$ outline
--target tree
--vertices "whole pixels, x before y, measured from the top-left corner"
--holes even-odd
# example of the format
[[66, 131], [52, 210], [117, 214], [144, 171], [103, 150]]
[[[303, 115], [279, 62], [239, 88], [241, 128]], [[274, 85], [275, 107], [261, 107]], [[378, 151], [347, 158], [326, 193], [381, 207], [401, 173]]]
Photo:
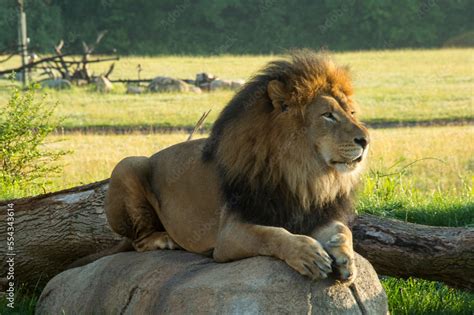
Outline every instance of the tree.
[[[197, 54], [235, 53], [280, 53], [289, 48], [304, 47], [316, 49], [324, 45], [333, 50], [380, 49], [412, 47], [440, 47], [448, 39], [473, 29], [474, 23], [471, 16], [474, 9], [474, 2], [467, 0], [450, 1], [418, 0], [383, 1], [365, 0], [357, 1], [261, 0], [257, 1], [243, 0], [236, 1], [182, 0], [177, 1], [167, 0], [154, 1], [146, 0], [103, 0], [61, 1], [55, 0], [41, 1], [25, 0], [32, 48], [49, 53], [52, 41], [62, 37], [75, 53], [82, 50], [81, 41], [89, 42], [97, 31], [110, 30], [108, 37], [101, 49], [102, 54], [117, 48], [121, 54], [174, 54], [178, 53]], [[5, 31], [0, 33], [0, 52], [15, 44], [17, 20], [12, 1], [0, 0], [0, 28]], [[235, 45], [228, 46], [229, 37], [234, 39]], [[229, 48], [215, 49], [224, 45]]]

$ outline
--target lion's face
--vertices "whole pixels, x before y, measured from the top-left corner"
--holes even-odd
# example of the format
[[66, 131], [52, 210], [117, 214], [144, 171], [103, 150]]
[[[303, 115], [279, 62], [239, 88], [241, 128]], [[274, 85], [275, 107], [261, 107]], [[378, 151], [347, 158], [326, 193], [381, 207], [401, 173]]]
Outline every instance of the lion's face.
[[350, 172], [358, 169], [367, 155], [369, 140], [369, 135], [367, 129], [357, 120], [354, 106], [346, 102], [338, 101], [333, 96], [323, 94], [316, 97], [314, 101], [306, 107], [306, 119], [309, 141], [314, 144], [319, 155], [326, 164], [340, 172]]
[[366, 158], [369, 141], [369, 135], [367, 129], [357, 120], [355, 106], [350, 97], [337, 90], [320, 93], [307, 101], [304, 106], [298, 105], [299, 98], [295, 97], [295, 93], [289, 93], [285, 85], [276, 79], [268, 83], [268, 94], [273, 104], [275, 113], [282, 113], [285, 118], [279, 121], [283, 122], [281, 129], [285, 129], [284, 125], [297, 126], [303, 120], [304, 132], [310, 147], [314, 147], [319, 160], [323, 161], [327, 166], [336, 170], [342, 174], [360, 169], [361, 163]]
[[264, 187], [266, 192], [276, 192], [280, 189], [288, 189], [298, 200], [298, 206], [308, 210], [313, 205], [321, 206], [333, 201], [339, 196], [348, 196], [360, 178], [359, 172], [367, 153], [369, 138], [366, 128], [356, 119], [352, 99], [353, 91], [349, 73], [345, 67], [338, 67], [326, 56], [305, 51], [292, 55], [291, 59], [271, 62], [242, 88], [226, 107], [214, 125], [208, 145], [202, 156], [206, 162], [215, 158], [227, 183], [242, 181], [249, 185], [249, 189], [259, 191]]

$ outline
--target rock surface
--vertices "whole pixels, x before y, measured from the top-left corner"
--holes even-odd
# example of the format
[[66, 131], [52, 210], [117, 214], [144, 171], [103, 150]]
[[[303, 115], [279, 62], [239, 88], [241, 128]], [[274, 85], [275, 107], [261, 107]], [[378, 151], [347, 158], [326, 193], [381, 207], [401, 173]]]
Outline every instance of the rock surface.
[[331, 279], [315, 282], [299, 275], [282, 262], [269, 257], [256, 257], [224, 264], [215, 263], [209, 258], [181, 251], [155, 251], [143, 253], [129, 252], [106, 257], [83, 267], [68, 270], [58, 275], [51, 280], [43, 291], [37, 305], [36, 314], [230, 314], [386, 314], [388, 309], [386, 296], [374, 270], [364, 258], [357, 256], [356, 263], [359, 269], [359, 276], [350, 288], [336, 283]]
[[128, 85], [127, 88], [126, 93], [129, 94], [143, 94], [145, 92], [145, 88], [140, 86], [130, 85]]
[[202, 91], [198, 87], [192, 86], [181, 80], [176, 79], [169, 77], [158, 76], [153, 79], [148, 86], [148, 90], [152, 92], [190, 92], [199, 93]]
[[40, 84], [42, 88], [48, 88], [60, 90], [65, 89], [71, 89], [72, 85], [70, 81], [63, 79], [47, 79], [42, 81], [41, 80]]
[[228, 80], [216, 79], [210, 83], [210, 88], [209, 86], [210, 91], [223, 90], [237, 90], [241, 88], [244, 84], [244, 80], [237, 80], [231, 81], [233, 80]]

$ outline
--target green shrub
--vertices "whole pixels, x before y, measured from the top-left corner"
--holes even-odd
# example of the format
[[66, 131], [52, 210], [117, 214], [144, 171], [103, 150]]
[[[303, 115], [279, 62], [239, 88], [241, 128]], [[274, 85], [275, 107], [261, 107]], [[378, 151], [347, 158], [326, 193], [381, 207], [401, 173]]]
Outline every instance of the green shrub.
[[15, 192], [34, 191], [44, 187], [57, 172], [61, 170], [61, 165], [57, 162], [59, 158], [68, 153], [68, 151], [48, 149], [46, 139], [49, 134], [56, 129], [61, 121], [53, 116], [56, 105], [49, 105], [45, 103], [44, 96], [37, 99], [38, 85], [32, 85], [24, 91], [14, 86], [9, 100], [4, 106], [0, 105], [0, 194], [4, 197], [14, 197]]

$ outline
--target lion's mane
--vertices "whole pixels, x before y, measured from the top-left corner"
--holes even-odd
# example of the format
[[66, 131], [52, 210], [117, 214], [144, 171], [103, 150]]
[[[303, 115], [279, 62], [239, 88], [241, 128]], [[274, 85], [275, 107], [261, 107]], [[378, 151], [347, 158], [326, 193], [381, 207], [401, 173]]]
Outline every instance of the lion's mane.
[[[320, 93], [330, 94], [343, 105], [352, 94], [351, 80], [346, 68], [336, 66], [327, 55], [304, 50], [291, 53], [290, 59], [271, 62], [252, 78], [234, 97], [224, 109], [215, 123], [203, 152], [203, 161], [216, 161], [220, 173], [222, 193], [228, 209], [240, 215], [243, 220], [256, 224], [283, 227], [294, 233], [308, 234], [318, 225], [324, 224], [330, 220], [337, 219], [347, 223], [352, 213], [352, 191], [359, 174], [340, 174], [323, 164], [322, 160], [315, 155], [314, 145], [309, 143], [304, 124], [306, 106]], [[268, 82], [278, 80], [284, 84], [290, 99], [289, 103], [298, 114], [290, 116], [275, 110], [267, 91]]]

